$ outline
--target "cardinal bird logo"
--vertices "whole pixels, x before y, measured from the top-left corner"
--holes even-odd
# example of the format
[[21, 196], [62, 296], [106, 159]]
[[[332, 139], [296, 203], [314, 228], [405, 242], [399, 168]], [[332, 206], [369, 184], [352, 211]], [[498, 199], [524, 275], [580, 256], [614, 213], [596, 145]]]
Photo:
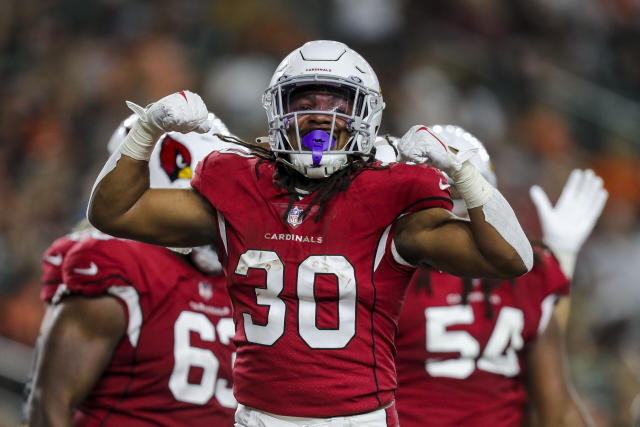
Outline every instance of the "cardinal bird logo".
[[178, 179], [192, 179], [192, 173], [191, 166], [192, 158], [191, 154], [186, 146], [172, 138], [170, 135], [165, 135], [161, 143], [160, 158], [161, 166], [168, 176], [171, 182], [172, 182]]

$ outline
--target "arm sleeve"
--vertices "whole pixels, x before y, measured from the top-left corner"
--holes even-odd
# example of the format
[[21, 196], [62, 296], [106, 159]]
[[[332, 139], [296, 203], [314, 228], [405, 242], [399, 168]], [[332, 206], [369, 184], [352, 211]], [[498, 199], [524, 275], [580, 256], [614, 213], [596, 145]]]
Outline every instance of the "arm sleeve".
[[131, 285], [135, 278], [131, 277], [130, 261], [126, 260], [126, 249], [117, 245], [112, 245], [107, 241], [87, 240], [76, 245], [67, 255], [63, 264], [63, 280], [69, 294], [86, 296], [90, 297], [105, 294], [111, 286], [122, 286]]
[[61, 291], [64, 287], [62, 265], [64, 259], [69, 251], [77, 242], [65, 236], [54, 241], [44, 253], [42, 257], [42, 264], [41, 289], [40, 296], [41, 300], [47, 303], [51, 303], [57, 293]]
[[[227, 211], [229, 205], [234, 203], [234, 195], [243, 190], [243, 185], [250, 185], [250, 180], [246, 179], [248, 174], [255, 173], [254, 168], [258, 159], [254, 156], [242, 150], [230, 148], [223, 151], [213, 151], [197, 165], [195, 174], [191, 182], [191, 186], [207, 199], [216, 210], [223, 213]], [[264, 177], [270, 180], [271, 177]]]
[[407, 191], [401, 191], [402, 188], [390, 189], [391, 192], [396, 194], [404, 199], [400, 201], [405, 207], [401, 215], [416, 212], [420, 210], [435, 207], [443, 208], [450, 211], [453, 207], [453, 203], [451, 199], [450, 187], [444, 174], [438, 169], [425, 165], [409, 165], [402, 163], [390, 164], [390, 172], [400, 175], [397, 185], [405, 187]]
[[546, 289], [547, 294], [555, 294], [561, 296], [568, 296], [570, 291], [570, 281], [564, 273], [558, 261], [549, 250], [542, 250], [541, 251], [537, 251], [544, 265]]
[[109, 295], [117, 299], [124, 307], [127, 323], [127, 335], [132, 346], [136, 348], [143, 319], [141, 295], [146, 293], [146, 283], [139, 263], [136, 259], [136, 254], [129, 250], [127, 241], [113, 238], [108, 240], [99, 240], [89, 239], [73, 247], [67, 256], [63, 264], [63, 278], [67, 289], [65, 295], [78, 295], [88, 297], [103, 295]]

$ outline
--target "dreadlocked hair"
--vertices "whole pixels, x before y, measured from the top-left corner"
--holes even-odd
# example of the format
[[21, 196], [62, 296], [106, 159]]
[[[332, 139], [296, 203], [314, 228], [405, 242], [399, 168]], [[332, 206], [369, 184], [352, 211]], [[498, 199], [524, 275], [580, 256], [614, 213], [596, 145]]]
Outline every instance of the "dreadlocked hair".
[[[483, 278], [480, 283], [483, 296], [485, 311], [485, 317], [490, 319], [494, 317], [494, 310], [490, 300], [491, 292], [499, 286], [504, 281], [499, 279], [491, 279]], [[415, 292], [427, 291], [428, 295], [432, 295], [432, 289], [431, 276], [432, 268], [428, 266], [420, 266], [416, 272], [415, 285]], [[462, 282], [461, 304], [467, 305], [469, 295], [473, 289], [473, 278], [463, 277]], [[534, 260], [534, 265], [542, 264], [544, 261], [538, 252], [533, 250]], [[544, 243], [532, 240], [530, 240], [531, 245], [539, 247], [543, 249], [548, 249]], [[510, 287], [514, 288], [517, 280], [513, 278], [509, 280]]]
[[384, 138], [387, 143], [393, 150], [395, 154], [396, 159], [397, 158], [399, 153], [398, 150], [395, 145], [394, 145], [390, 134], [385, 134]]
[[[365, 169], [385, 169], [389, 167], [372, 165], [375, 161], [375, 151], [365, 155], [349, 155], [346, 166], [325, 179], [318, 180], [308, 178], [292, 168], [273, 152], [269, 149], [259, 145], [246, 142], [234, 136], [214, 134], [223, 141], [237, 144], [250, 149], [253, 154], [260, 158], [255, 167], [256, 178], [260, 179], [258, 168], [262, 160], [276, 163], [273, 181], [275, 186], [287, 192], [289, 196], [288, 204], [282, 218], [283, 222], [287, 221], [288, 214], [297, 199], [305, 196], [306, 192], [315, 193], [310, 203], [301, 214], [306, 215], [314, 205], [319, 205], [319, 209], [314, 221], [319, 222], [330, 199], [338, 193], [347, 191], [350, 185]], [[297, 189], [301, 187], [306, 188], [304, 193]]]
[[283, 221], [286, 221], [289, 210], [292, 208], [293, 204], [299, 197], [303, 197], [306, 193], [301, 193], [296, 187], [304, 187], [306, 192], [315, 193], [310, 203], [303, 211], [303, 215], [307, 214], [313, 206], [318, 205], [319, 209], [313, 221], [319, 222], [330, 199], [341, 192], [346, 192], [352, 183], [364, 170], [371, 169], [385, 169], [389, 166], [375, 166], [372, 164], [375, 160], [374, 155], [370, 154], [362, 157], [358, 156], [348, 156], [348, 161], [345, 167], [322, 180], [310, 179], [306, 177], [283, 162], [279, 162], [276, 166], [276, 171], [274, 175], [274, 183], [277, 187], [286, 191], [289, 195], [289, 199], [287, 208], [283, 217]]

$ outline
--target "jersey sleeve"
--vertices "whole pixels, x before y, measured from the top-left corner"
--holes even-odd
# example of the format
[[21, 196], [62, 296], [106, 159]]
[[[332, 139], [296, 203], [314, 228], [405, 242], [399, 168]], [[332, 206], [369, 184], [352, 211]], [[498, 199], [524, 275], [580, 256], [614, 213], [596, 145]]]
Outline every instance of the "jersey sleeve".
[[562, 271], [558, 261], [549, 250], [536, 248], [536, 252], [538, 256], [543, 264], [544, 268], [546, 291], [546, 295], [554, 294], [561, 296], [565, 296], [569, 295], [570, 281]]
[[40, 294], [41, 300], [45, 302], [50, 303], [63, 284], [63, 273], [62, 269], [63, 261], [69, 251], [77, 242], [65, 236], [53, 242], [46, 250], [43, 254], [42, 261], [42, 271], [41, 282], [42, 288]]
[[137, 268], [132, 261], [133, 257], [124, 243], [116, 238], [107, 240], [88, 239], [75, 245], [69, 252], [63, 263], [63, 280], [69, 294], [86, 296], [90, 297], [107, 293], [112, 286], [133, 286], [132, 283], [137, 282]]
[[438, 169], [425, 165], [410, 165], [402, 163], [390, 164], [390, 172], [399, 176], [393, 180], [395, 186], [400, 186], [406, 191], [396, 191], [399, 196], [405, 198], [400, 202], [405, 206], [403, 214], [410, 213], [429, 208], [438, 207], [448, 210], [452, 210], [453, 204], [451, 198], [450, 187], [444, 174]]
[[243, 191], [242, 186], [247, 184], [243, 179], [248, 173], [255, 173], [253, 169], [258, 158], [240, 149], [230, 148], [222, 151], [213, 151], [204, 159], [198, 164], [194, 178], [191, 181], [191, 185], [195, 189], [209, 201], [215, 209], [222, 212], [226, 211], [230, 204], [234, 203], [234, 195], [239, 191]]

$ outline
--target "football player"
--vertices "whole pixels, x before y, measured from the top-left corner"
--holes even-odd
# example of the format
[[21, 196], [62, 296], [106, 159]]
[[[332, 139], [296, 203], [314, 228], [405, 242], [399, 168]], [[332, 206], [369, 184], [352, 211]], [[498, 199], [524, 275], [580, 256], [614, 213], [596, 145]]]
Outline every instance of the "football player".
[[[231, 426], [237, 403], [233, 397], [231, 371], [234, 348], [231, 341], [234, 331], [230, 302], [217, 254], [209, 247], [196, 248], [188, 255], [175, 252], [163, 247], [114, 238], [89, 227], [59, 239], [44, 253], [42, 298], [48, 305], [39, 340], [31, 395], [27, 405], [30, 426], [79, 425], [86, 426], [199, 425]], [[162, 188], [185, 188], [197, 163], [212, 150], [221, 148], [222, 143], [210, 135], [170, 133], [162, 136], [151, 156], [150, 167], [150, 185]], [[116, 130], [109, 144], [114, 151], [137, 119], [133, 115]], [[218, 124], [214, 129], [225, 134], [227, 129]]]
[[[577, 254], [603, 209], [607, 196], [602, 180], [591, 171], [576, 170], [572, 172], [555, 207], [551, 205], [544, 191], [538, 186], [532, 187], [531, 193], [542, 223], [545, 247], [535, 246], [535, 264], [530, 272], [514, 280], [496, 280], [461, 278], [423, 266], [417, 271], [409, 288], [399, 321], [397, 368], [398, 374], [397, 408], [401, 426], [490, 426], [513, 427], [522, 426], [530, 406], [538, 426], [590, 426], [589, 418], [579, 406], [569, 383], [565, 364], [564, 335], [554, 311], [557, 300], [567, 296]], [[496, 181], [486, 149], [475, 137], [456, 126], [434, 126], [431, 130], [450, 146], [458, 150], [474, 149], [475, 153], [470, 160], [494, 186]], [[454, 199], [454, 213], [467, 216], [461, 201]]]
[[98, 176], [88, 211], [90, 221], [106, 233], [169, 246], [194, 246], [215, 242], [226, 270], [236, 326], [237, 355], [234, 367], [234, 394], [239, 403], [235, 425], [319, 425], [323, 423], [362, 425], [397, 425], [394, 399], [396, 384], [393, 342], [403, 294], [416, 264], [426, 263], [459, 275], [510, 278], [525, 273], [533, 263], [532, 249], [507, 201], [465, 160], [469, 153], [454, 154], [423, 126], [413, 127], [405, 136], [409, 160], [426, 160], [452, 175], [469, 208], [470, 222], [452, 216], [449, 185], [440, 171], [428, 165], [378, 164], [371, 153], [384, 106], [376, 74], [362, 57], [339, 41], [312, 41], [293, 51], [277, 68], [262, 99], [268, 118], [270, 151], [252, 147], [256, 153], [230, 152], [211, 154], [201, 164], [192, 182], [193, 190], [150, 190], [147, 181], [147, 162], [157, 136], [166, 131], [207, 131], [206, 108], [199, 95], [186, 91], [167, 96], [145, 108], [129, 103], [140, 119]]

